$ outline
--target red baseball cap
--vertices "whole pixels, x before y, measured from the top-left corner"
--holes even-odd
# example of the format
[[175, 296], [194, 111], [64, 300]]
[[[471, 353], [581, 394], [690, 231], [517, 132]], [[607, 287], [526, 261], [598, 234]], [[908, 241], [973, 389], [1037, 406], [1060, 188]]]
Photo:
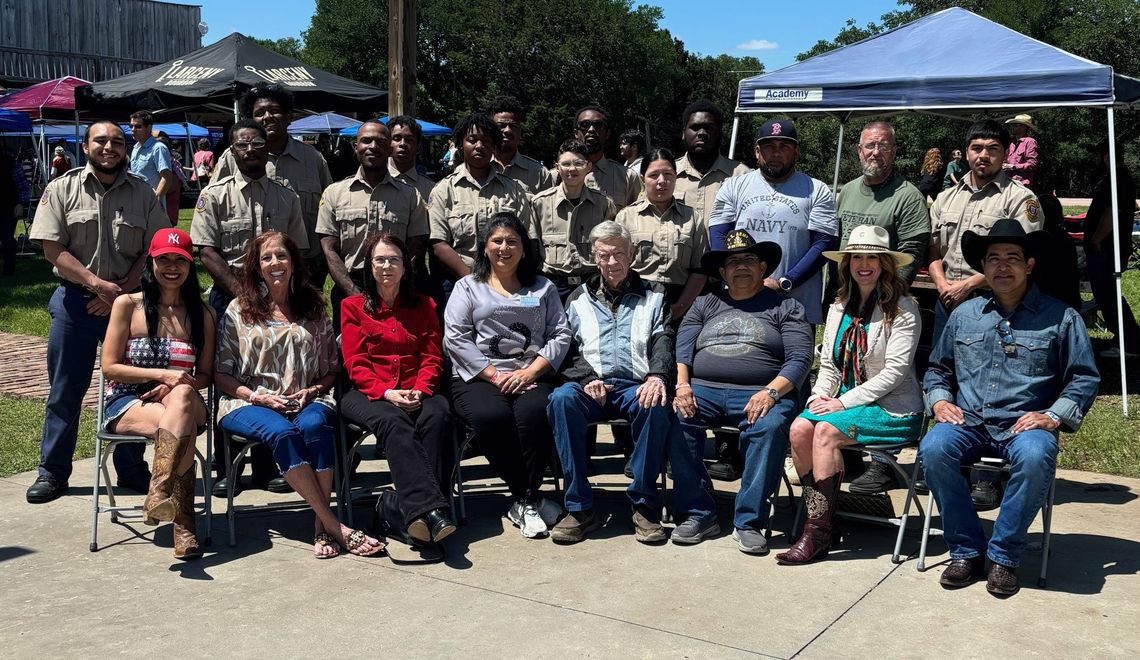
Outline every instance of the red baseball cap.
[[176, 228], [166, 228], [158, 231], [152, 239], [149, 251], [149, 255], [153, 258], [166, 254], [177, 254], [188, 260], [192, 260], [192, 241], [190, 235], [186, 232]]

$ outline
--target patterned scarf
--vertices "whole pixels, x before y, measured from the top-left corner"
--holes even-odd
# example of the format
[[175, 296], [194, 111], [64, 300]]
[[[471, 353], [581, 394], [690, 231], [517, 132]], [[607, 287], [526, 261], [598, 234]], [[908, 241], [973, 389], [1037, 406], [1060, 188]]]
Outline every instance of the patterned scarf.
[[864, 325], [864, 320], [870, 318], [876, 306], [878, 297], [877, 292], [868, 298], [858, 315], [853, 317], [850, 324], [841, 336], [838, 351], [838, 360], [841, 379], [841, 383], [854, 387], [863, 384], [867, 379], [864, 359], [867, 348], [867, 335]]

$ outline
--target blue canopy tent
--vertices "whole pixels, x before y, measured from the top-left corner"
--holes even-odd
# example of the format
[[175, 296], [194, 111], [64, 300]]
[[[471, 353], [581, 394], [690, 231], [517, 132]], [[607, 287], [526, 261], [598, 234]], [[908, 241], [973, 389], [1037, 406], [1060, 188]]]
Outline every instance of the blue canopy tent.
[[[420, 126], [424, 136], [430, 137], [443, 136], [450, 136], [453, 130], [447, 127], [416, 119], [417, 124]], [[356, 137], [358, 126], [340, 131], [340, 135], [350, 137]], [[389, 119], [387, 116], [378, 119], [381, 123], [387, 124]]]
[[344, 129], [354, 128], [363, 122], [331, 112], [327, 112], [310, 116], [294, 121], [288, 126], [287, 131], [290, 135], [323, 134], [337, 134]]
[[[840, 119], [833, 182], [837, 186], [845, 123], [852, 117], [917, 111], [935, 114], [962, 115], [983, 112], [1009, 116], [1035, 108], [1056, 107], [1104, 107], [1107, 112], [1113, 216], [1118, 213], [1114, 107], [1140, 103], [1140, 80], [1115, 73], [1111, 68], [1033, 39], [959, 7], [939, 11], [894, 29], [773, 72], [740, 80], [729, 154], [735, 153], [741, 113], [788, 114], [826, 114]], [[1124, 414], [1129, 414], [1121, 314], [1118, 331]], [[1119, 224], [1114, 216], [1113, 243], [1120, 246]], [[1116, 263], [1117, 296], [1121, 294], [1121, 263]]]
[[32, 127], [32, 123], [30, 117], [26, 114], [22, 112], [12, 110], [0, 109], [0, 132], [5, 133], [9, 132], [21, 134], [25, 133], [30, 134]]

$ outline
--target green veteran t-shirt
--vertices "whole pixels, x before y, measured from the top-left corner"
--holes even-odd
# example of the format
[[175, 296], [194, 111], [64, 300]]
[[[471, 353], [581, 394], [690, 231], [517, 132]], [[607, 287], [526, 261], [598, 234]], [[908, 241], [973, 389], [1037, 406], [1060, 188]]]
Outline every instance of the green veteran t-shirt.
[[926, 202], [916, 186], [906, 181], [896, 169], [886, 181], [876, 186], [868, 186], [861, 177], [844, 185], [838, 196], [836, 213], [840, 226], [840, 250], [845, 248], [852, 230], [859, 225], [876, 225], [887, 229], [891, 236], [892, 249], [897, 249], [899, 242], [929, 234], [931, 230]]

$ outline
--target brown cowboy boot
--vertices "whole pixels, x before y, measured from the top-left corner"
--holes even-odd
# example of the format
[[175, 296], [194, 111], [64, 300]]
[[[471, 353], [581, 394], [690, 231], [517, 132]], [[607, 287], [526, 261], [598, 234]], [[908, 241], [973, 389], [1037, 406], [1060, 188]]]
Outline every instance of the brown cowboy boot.
[[802, 535], [787, 551], [776, 555], [777, 562], [781, 564], [804, 564], [827, 556], [832, 540], [832, 519], [836, 505], [843, 475], [841, 471], [816, 483], [809, 472], [803, 480], [803, 494], [808, 514], [808, 518]]
[[180, 453], [180, 439], [169, 431], [160, 428], [155, 431], [154, 441], [155, 449], [150, 483], [147, 495], [144, 501], [144, 523], [153, 526], [163, 522], [171, 522], [175, 517], [175, 508], [171, 494], [173, 489], [172, 474], [176, 458]]
[[196, 559], [202, 555], [196, 536], [196, 523], [194, 507], [194, 487], [196, 468], [194, 464], [176, 480], [173, 494], [176, 510], [173, 529], [174, 553], [175, 558], [185, 560]]

